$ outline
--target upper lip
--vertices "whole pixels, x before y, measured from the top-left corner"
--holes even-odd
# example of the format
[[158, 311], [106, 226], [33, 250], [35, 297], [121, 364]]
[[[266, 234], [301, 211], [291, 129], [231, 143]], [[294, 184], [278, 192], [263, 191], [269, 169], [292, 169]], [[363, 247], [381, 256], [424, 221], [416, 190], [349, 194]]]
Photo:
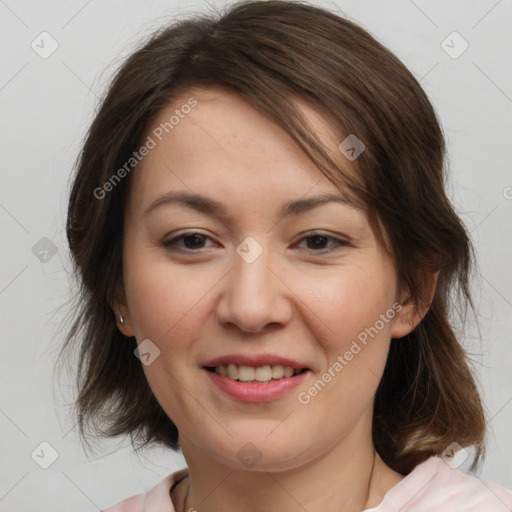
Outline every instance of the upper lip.
[[249, 354], [232, 354], [215, 358], [202, 364], [203, 367], [216, 367], [222, 365], [234, 364], [258, 367], [268, 365], [281, 365], [293, 368], [294, 370], [309, 369], [308, 365], [289, 358], [282, 357], [278, 355], [272, 354], [251, 355]]

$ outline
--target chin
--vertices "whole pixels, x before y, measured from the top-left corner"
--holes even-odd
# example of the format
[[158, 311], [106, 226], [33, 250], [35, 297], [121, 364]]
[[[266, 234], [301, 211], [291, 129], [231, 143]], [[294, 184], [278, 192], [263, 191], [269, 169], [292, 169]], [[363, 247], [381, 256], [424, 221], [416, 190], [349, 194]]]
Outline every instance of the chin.
[[[283, 433], [279, 436], [274, 433], [270, 435], [275, 437], [271, 440], [261, 435], [261, 428], [259, 436], [250, 436], [242, 431], [239, 435], [235, 435], [224, 443], [215, 444], [221, 449], [211, 453], [211, 457], [226, 466], [235, 470], [245, 470], [259, 472], [271, 471], [276, 472], [291, 470], [305, 464], [310, 460], [298, 444], [293, 440], [297, 438]], [[285, 443], [287, 438], [290, 443]]]

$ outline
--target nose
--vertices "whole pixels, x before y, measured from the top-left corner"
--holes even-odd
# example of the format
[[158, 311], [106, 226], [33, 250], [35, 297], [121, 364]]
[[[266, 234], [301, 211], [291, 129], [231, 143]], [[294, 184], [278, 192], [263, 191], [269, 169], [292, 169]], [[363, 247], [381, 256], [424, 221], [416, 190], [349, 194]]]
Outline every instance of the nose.
[[242, 252], [235, 252], [233, 267], [226, 277], [220, 298], [217, 304], [217, 320], [225, 326], [234, 325], [245, 332], [257, 333], [263, 330], [268, 324], [286, 325], [292, 317], [292, 293], [287, 285], [283, 270], [273, 263], [269, 250], [265, 249], [256, 259], [246, 258]]

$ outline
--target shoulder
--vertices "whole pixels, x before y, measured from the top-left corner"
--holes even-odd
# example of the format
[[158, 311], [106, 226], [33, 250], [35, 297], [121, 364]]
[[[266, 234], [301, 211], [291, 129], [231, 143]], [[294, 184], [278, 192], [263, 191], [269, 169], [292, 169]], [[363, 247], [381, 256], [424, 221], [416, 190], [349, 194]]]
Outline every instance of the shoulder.
[[446, 461], [439, 457], [433, 456], [418, 466], [398, 484], [388, 492], [381, 504], [383, 508], [378, 507], [374, 510], [385, 512], [398, 509], [404, 512], [451, 512], [455, 511], [460, 512], [510, 512], [512, 508], [512, 491], [500, 485], [467, 474], [450, 466]]
[[132, 496], [108, 508], [102, 510], [101, 512], [146, 512], [150, 510], [157, 510], [160, 512], [175, 512], [170, 495], [170, 491], [173, 485], [188, 475], [188, 468], [183, 468], [169, 475], [158, 483], [145, 494], [140, 494]]

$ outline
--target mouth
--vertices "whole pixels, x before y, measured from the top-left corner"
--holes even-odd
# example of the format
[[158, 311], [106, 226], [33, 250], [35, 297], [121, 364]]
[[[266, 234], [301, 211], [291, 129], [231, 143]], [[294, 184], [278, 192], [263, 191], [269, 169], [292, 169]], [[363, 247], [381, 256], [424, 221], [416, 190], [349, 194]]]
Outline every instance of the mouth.
[[210, 372], [232, 380], [252, 384], [272, 383], [297, 376], [311, 370], [308, 368], [296, 368], [279, 364], [266, 365], [254, 367], [247, 365], [240, 365], [232, 363], [228, 364], [221, 364], [217, 366], [205, 366], [204, 369]]
[[252, 403], [268, 402], [288, 397], [291, 392], [299, 386], [303, 385], [312, 373], [312, 370], [288, 360], [289, 364], [295, 364], [295, 367], [277, 363], [254, 366], [247, 364], [234, 364], [236, 363], [225, 361], [213, 361], [202, 367], [208, 377], [211, 384], [225, 395], [240, 402]]

